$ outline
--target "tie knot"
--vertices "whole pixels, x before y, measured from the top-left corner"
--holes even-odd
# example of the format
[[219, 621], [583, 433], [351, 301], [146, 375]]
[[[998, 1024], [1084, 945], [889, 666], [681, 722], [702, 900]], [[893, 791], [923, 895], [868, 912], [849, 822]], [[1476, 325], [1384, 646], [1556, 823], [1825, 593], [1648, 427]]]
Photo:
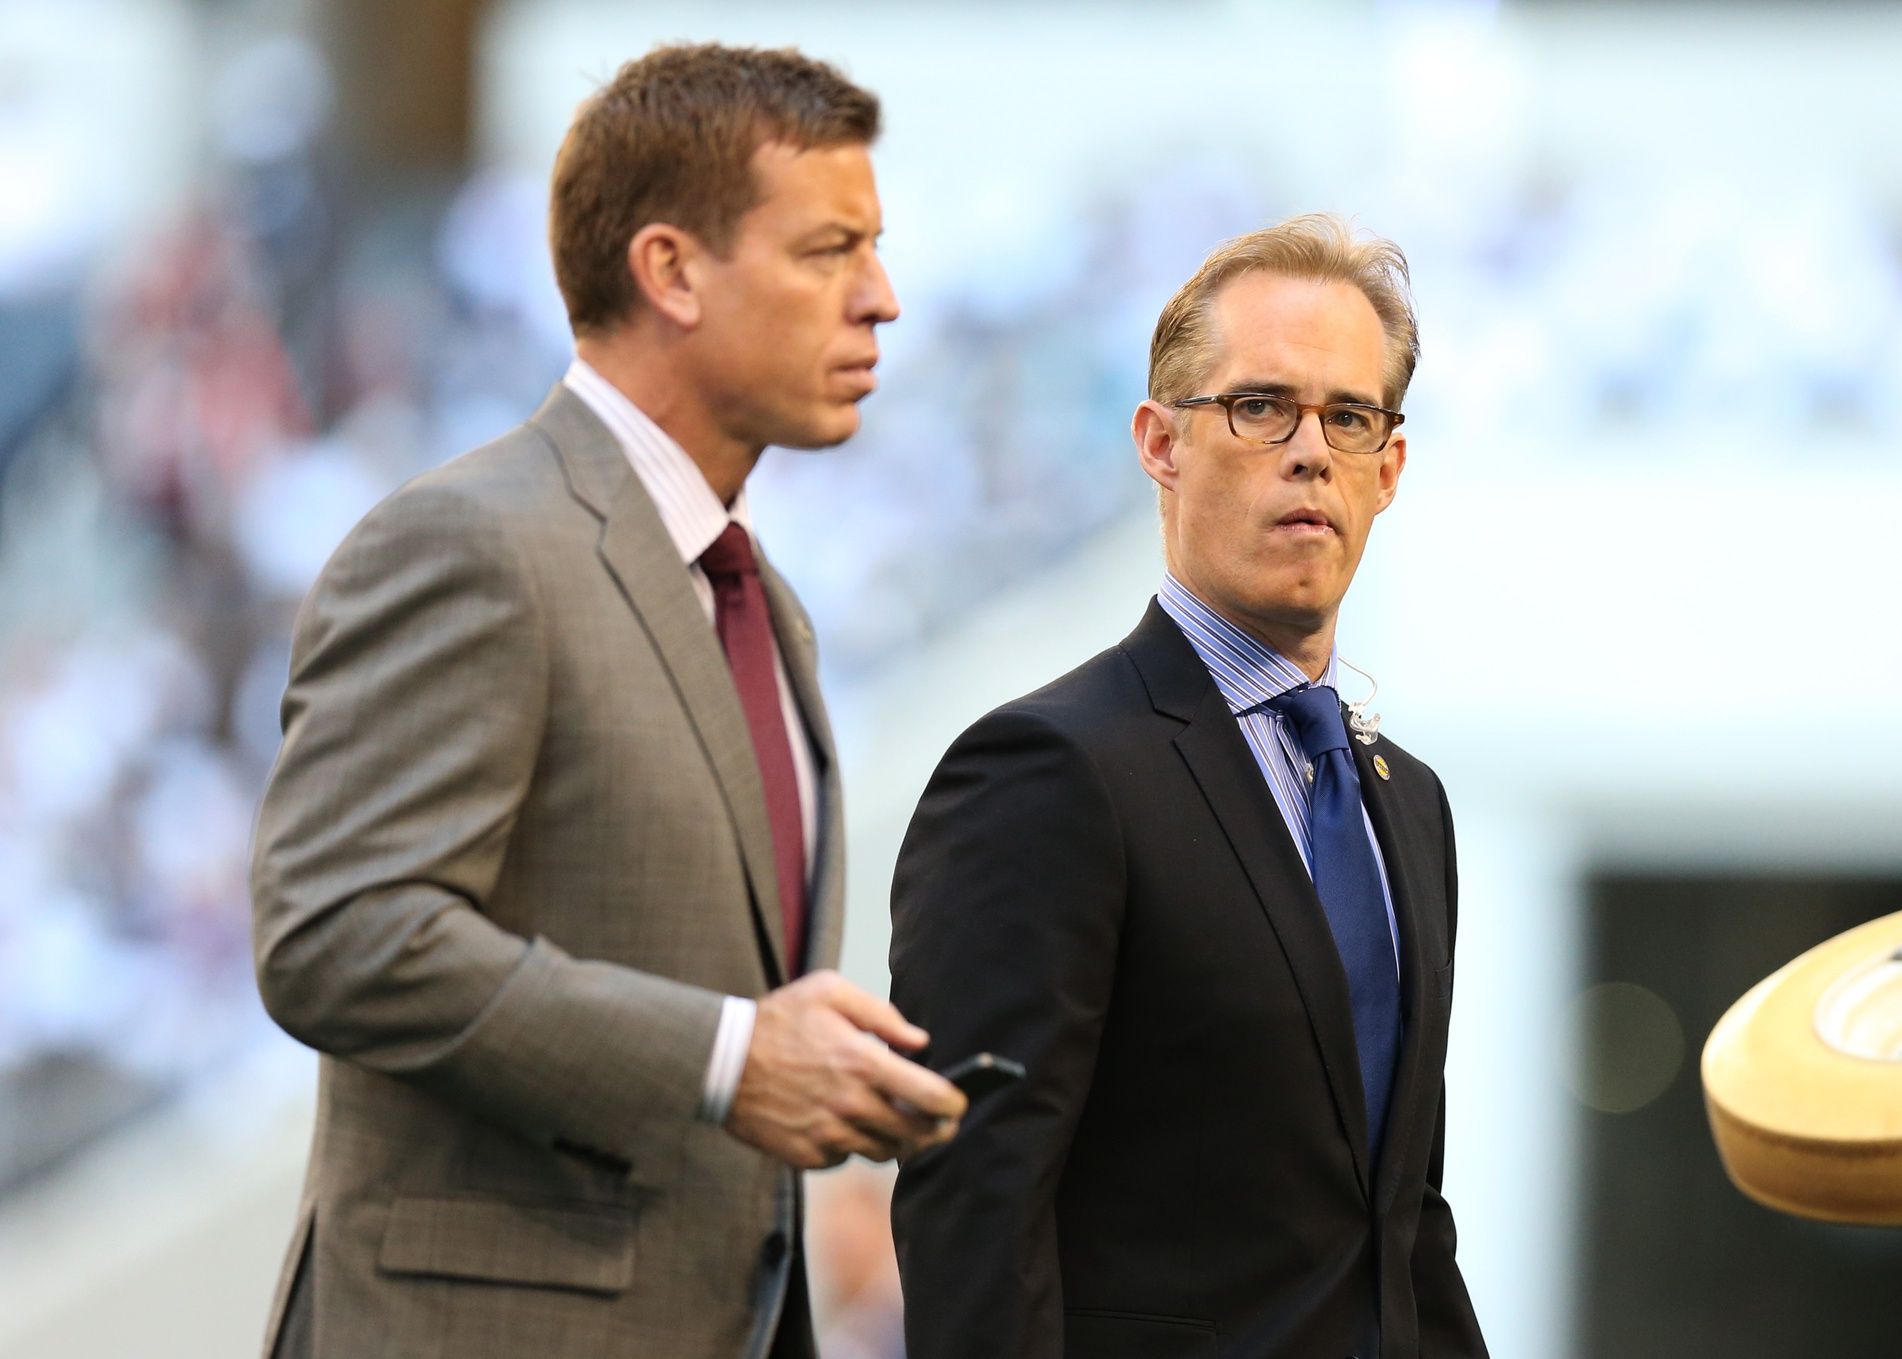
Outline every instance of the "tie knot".
[[758, 567], [750, 538], [744, 527], [736, 521], [729, 521], [720, 534], [699, 558], [699, 563], [708, 576], [733, 578], [757, 573]]
[[1349, 740], [1342, 716], [1337, 692], [1329, 686], [1311, 685], [1281, 695], [1269, 701], [1268, 706], [1289, 720], [1304, 754], [1312, 761], [1329, 751], [1349, 749]]

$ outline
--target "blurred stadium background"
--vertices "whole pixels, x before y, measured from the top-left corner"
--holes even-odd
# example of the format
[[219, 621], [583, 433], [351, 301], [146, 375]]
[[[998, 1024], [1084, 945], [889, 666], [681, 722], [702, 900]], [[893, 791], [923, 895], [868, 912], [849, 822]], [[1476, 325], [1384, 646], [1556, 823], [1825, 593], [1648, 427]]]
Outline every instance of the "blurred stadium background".
[[[1902, 1235], [1780, 1220], [1727, 1188], [1703, 1130], [1695, 1057], [1712, 1021], [1750, 983], [1808, 944], [1902, 904], [1902, 637], [1895, 596], [1902, 573], [1902, 11], [1884, 6], [1573, 3], [641, 4], [569, 0], [0, 0], [0, 1356], [209, 1356], [253, 1352], [292, 1213], [309, 1127], [313, 1061], [264, 1019], [250, 981], [244, 860], [254, 801], [274, 750], [291, 612], [343, 530], [388, 488], [518, 421], [564, 367], [568, 338], [543, 247], [544, 175], [570, 109], [621, 60], [667, 38], [799, 44], [883, 95], [887, 259], [904, 305], [861, 436], [839, 453], [770, 456], [755, 484], [762, 537], [813, 609], [847, 761], [852, 859], [846, 971], [882, 991], [889, 866], [929, 766], [963, 723], [1121, 637], [1158, 578], [1153, 500], [1125, 436], [1158, 307], [1216, 239], [1299, 210], [1336, 209], [1401, 242], [1412, 258], [1426, 354], [1409, 404], [1410, 468], [1343, 615], [1342, 652], [1379, 678], [1387, 732], [1440, 768], [1459, 818], [1464, 889], [1447, 1175], [1471, 1288], [1501, 1359], [1727, 1355], [1873, 1359], [1902, 1355]], [[896, 1359], [895, 1302], [881, 1174], [861, 1166], [818, 1182], [813, 1241], [830, 1359]]]

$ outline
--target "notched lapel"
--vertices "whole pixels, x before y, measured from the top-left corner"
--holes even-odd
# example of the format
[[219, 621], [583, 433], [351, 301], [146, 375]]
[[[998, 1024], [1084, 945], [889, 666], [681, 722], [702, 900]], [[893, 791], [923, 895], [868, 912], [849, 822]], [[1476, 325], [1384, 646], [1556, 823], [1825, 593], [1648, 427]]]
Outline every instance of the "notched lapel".
[[1156, 712], [1186, 723], [1173, 740], [1241, 864], [1287, 961], [1308, 1016], [1363, 1193], [1372, 1201], [1372, 1172], [1367, 1152], [1367, 1120], [1346, 974], [1312, 880], [1237, 723], [1196, 652], [1155, 599], [1121, 648], [1139, 673]]
[[811, 628], [789, 585], [762, 555], [761, 575], [781, 655], [815, 756], [816, 792], [819, 798], [813, 866], [810, 871], [808, 957], [812, 961], [829, 957], [842, 931], [842, 883], [835, 882], [843, 868], [840, 790], [835, 746], [819, 685], [816, 644]]
[[1310, 1021], [1363, 1191], [1372, 1198], [1365, 1109], [1346, 973], [1313, 883], [1232, 714], [1211, 681], [1207, 693], [1174, 741], [1241, 864], [1280, 943]]
[[721, 788], [739, 845], [756, 926], [770, 945], [769, 968], [775, 986], [787, 978], [776, 869], [764, 791], [746, 720], [727, 663], [657, 510], [610, 433], [577, 396], [560, 385], [533, 419], [550, 438], [576, 497], [603, 519], [596, 552], [648, 635], [688, 715]]
[[788, 584], [762, 555], [761, 575], [779, 648], [822, 773], [836, 763], [836, 753], [819, 686], [816, 646], [812, 631]]
[[1400, 941], [1403, 1033], [1401, 1053], [1390, 1105], [1392, 1113], [1376, 1178], [1379, 1208], [1383, 1213], [1392, 1202], [1398, 1179], [1397, 1168], [1413, 1136], [1422, 1094], [1424, 1047], [1428, 1027], [1427, 962], [1421, 927], [1421, 851], [1412, 841], [1399, 835], [1397, 799], [1406, 795], [1399, 780], [1381, 780], [1372, 762], [1384, 743], [1368, 746], [1356, 741], [1351, 744], [1364, 799], [1380, 847], [1393, 900]]

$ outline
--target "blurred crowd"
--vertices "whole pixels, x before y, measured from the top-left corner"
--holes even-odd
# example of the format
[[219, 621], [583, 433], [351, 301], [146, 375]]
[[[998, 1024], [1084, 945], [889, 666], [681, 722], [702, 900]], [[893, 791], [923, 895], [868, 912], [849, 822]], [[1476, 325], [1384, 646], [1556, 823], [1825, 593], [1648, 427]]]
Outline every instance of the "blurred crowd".
[[[292, 614], [315, 572], [356, 517], [401, 480], [502, 431], [532, 409], [569, 359], [565, 327], [546, 262], [541, 179], [483, 166], [442, 194], [380, 203], [346, 193], [323, 157], [328, 78], [315, 48], [280, 35], [233, 52], [203, 109], [156, 109], [152, 116], [204, 120], [205, 168], [167, 217], [49, 273], [38, 235], [0, 234], [0, 1190], [266, 1031], [250, 978], [244, 858], [255, 799], [274, 752]], [[1894, 454], [1884, 410], [1902, 387], [1902, 222], [1889, 203], [1832, 180], [1773, 201], [1732, 201], [1721, 186], [1658, 172], [1587, 184], [1519, 166], [1476, 166], [1469, 184], [1391, 185], [1396, 219], [1365, 222], [1405, 244], [1414, 261], [1427, 356], [1409, 408], [1412, 430], [1436, 426], [1435, 445], [1524, 459], [1583, 449], [1614, 460], [1635, 424], [1681, 432], [1687, 457], [1721, 447], [1724, 430], [1807, 432]], [[1022, 238], [975, 243], [970, 258], [904, 298], [862, 437], [836, 453], [770, 457], [754, 489], [764, 541], [810, 605], [831, 676], [862, 674], [1151, 500], [1127, 453], [1126, 421], [1143, 388], [1149, 327], [1159, 306], [1217, 238], [1321, 201], [1244, 163], [1189, 156], [1113, 185], [1050, 185], [1067, 207], [1039, 206]], [[53, 223], [62, 240], [96, 240], [80, 223]]]

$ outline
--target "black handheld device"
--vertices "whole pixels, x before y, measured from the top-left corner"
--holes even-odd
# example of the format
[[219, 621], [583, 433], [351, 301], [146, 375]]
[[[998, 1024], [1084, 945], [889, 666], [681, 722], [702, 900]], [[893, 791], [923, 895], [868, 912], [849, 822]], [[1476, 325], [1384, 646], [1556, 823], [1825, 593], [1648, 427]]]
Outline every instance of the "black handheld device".
[[940, 1073], [966, 1095], [970, 1104], [974, 1105], [986, 1097], [1023, 1079], [1026, 1073], [1023, 1065], [1011, 1059], [986, 1052], [967, 1057]]

